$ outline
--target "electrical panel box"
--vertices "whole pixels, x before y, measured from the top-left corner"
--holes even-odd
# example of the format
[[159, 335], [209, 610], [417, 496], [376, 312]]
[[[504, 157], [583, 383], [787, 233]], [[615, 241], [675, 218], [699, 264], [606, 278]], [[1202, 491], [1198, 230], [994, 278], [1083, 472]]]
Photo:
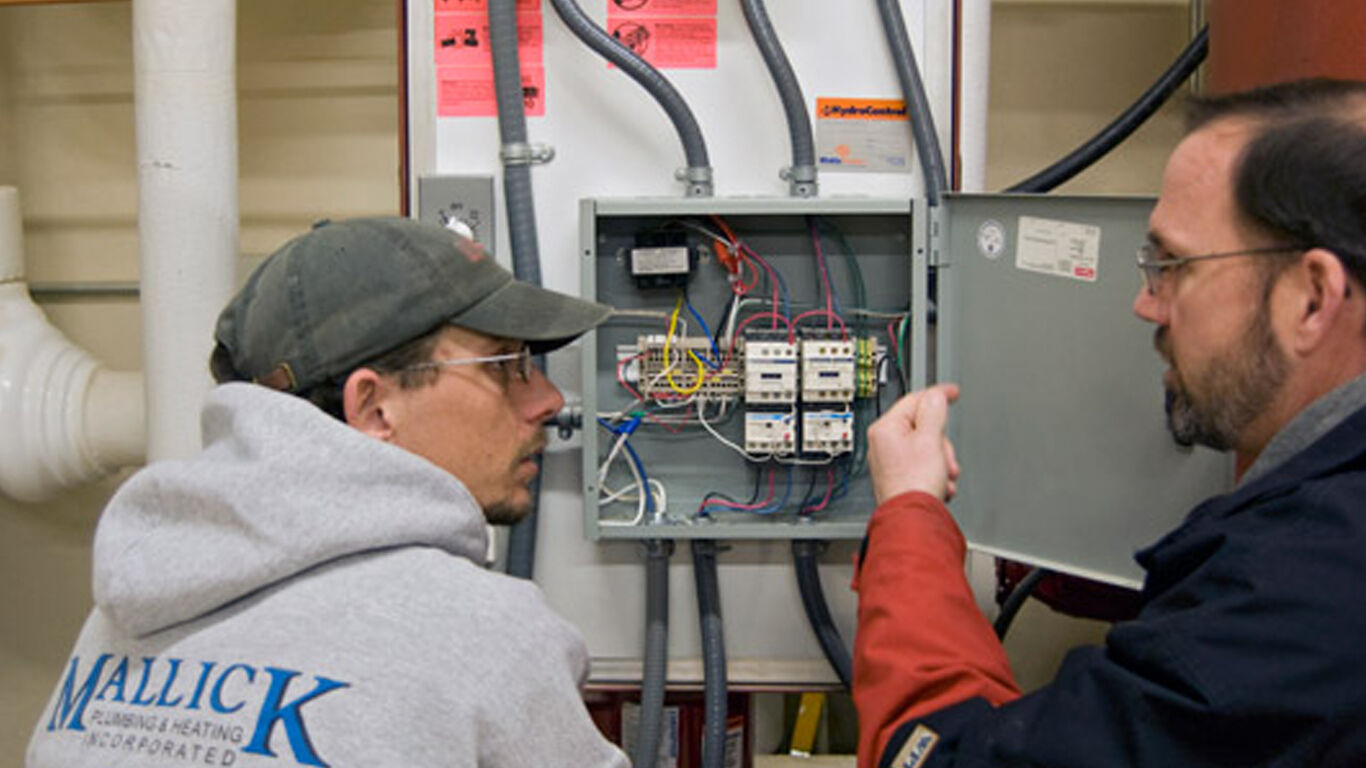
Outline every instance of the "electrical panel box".
[[[1166, 432], [1162, 407], [1161, 362], [1151, 349], [1152, 328], [1134, 317], [1129, 306], [1140, 283], [1132, 252], [1144, 240], [1151, 199], [1004, 195], [949, 195], [931, 212], [918, 201], [757, 199], [590, 200], [582, 202], [583, 294], [617, 307], [618, 313], [583, 344], [584, 407], [598, 422], [584, 440], [586, 531], [593, 538], [859, 538], [874, 505], [866, 473], [866, 428], [903, 392], [931, 381], [956, 381], [963, 393], [950, 418], [950, 435], [964, 470], [951, 510], [974, 549], [1112, 583], [1135, 585], [1140, 575], [1131, 554], [1171, 528], [1200, 500], [1228, 488], [1232, 464], [1221, 454], [1177, 449]], [[664, 231], [696, 257], [685, 280], [668, 286], [635, 281], [629, 259], [643, 237]]]
[[585, 424], [584, 449], [586, 532], [591, 538], [804, 538], [849, 539], [861, 537], [874, 504], [867, 476], [864, 432], [869, 424], [907, 389], [912, 332], [915, 208], [907, 199], [684, 198], [587, 200], [581, 204], [583, 295], [614, 306], [614, 316], [583, 342]]

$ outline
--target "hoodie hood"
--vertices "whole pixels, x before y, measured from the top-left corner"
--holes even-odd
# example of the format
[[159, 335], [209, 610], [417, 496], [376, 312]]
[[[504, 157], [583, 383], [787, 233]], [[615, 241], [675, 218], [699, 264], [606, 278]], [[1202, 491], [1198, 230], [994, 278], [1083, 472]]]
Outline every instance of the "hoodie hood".
[[333, 560], [366, 551], [406, 546], [433, 546], [481, 564], [487, 550], [486, 526], [479, 506], [458, 479], [418, 456], [370, 437], [333, 418], [302, 399], [254, 385], [235, 383], [211, 391], [201, 417], [205, 449], [193, 459], [157, 462], [135, 475], [114, 496], [98, 524], [93, 551], [93, 589], [96, 604], [123, 630], [136, 637], [194, 619], [259, 590]]

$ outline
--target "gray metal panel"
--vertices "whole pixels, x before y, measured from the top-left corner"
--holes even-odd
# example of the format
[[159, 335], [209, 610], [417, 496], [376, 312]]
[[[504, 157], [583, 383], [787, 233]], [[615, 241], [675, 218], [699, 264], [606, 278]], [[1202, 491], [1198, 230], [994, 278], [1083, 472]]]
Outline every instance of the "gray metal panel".
[[[951, 419], [951, 433], [963, 471], [952, 511], [972, 546], [1015, 559], [1114, 583], [1135, 585], [1142, 577], [1131, 555], [1177, 525], [1196, 502], [1228, 488], [1232, 462], [1208, 450], [1182, 451], [1171, 442], [1163, 412], [1162, 363], [1153, 350], [1151, 326], [1134, 317], [1130, 306], [1141, 281], [1134, 264], [1134, 249], [1144, 240], [1151, 199], [965, 195], [946, 198], [945, 232], [941, 241], [939, 357], [940, 379], [960, 382], [964, 394]], [[1017, 266], [1022, 217], [1098, 227], [1099, 251], [1094, 281], [1032, 271]], [[993, 225], [1004, 234], [1001, 251], [992, 258]]]

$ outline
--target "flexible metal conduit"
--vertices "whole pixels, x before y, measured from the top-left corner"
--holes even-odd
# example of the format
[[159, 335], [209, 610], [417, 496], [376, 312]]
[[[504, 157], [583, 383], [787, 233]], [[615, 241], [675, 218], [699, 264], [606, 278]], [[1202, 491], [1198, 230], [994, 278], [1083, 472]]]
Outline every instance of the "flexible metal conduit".
[[722, 768], [724, 762], [726, 722], [728, 713], [727, 698], [727, 671], [717, 572], [717, 558], [718, 546], [716, 540], [696, 539], [692, 543], [692, 550], [701, 633], [704, 677], [704, 716], [702, 758], [702, 768]]
[[[532, 152], [528, 143], [518, 49], [518, 35], [515, 0], [490, 0], [488, 7], [489, 25], [499, 129], [502, 144], [503, 182], [514, 273], [520, 280], [539, 286], [542, 281], [531, 174]], [[534, 572], [541, 474], [538, 470], [530, 485], [531, 508], [527, 515], [513, 527], [509, 534], [506, 563], [506, 573], [529, 580]]]
[[696, 119], [679, 93], [661, 73], [593, 22], [574, 0], [551, 0], [552, 6], [562, 20], [581, 41], [619, 68], [647, 90], [663, 108], [672, 122], [682, 142], [688, 167], [682, 171], [682, 179], [686, 184], [686, 194], [690, 197], [707, 197], [713, 194], [712, 172], [705, 143]]
[[901, 11], [899, 0], [877, 0], [879, 12], [909, 113], [909, 119], [919, 160], [922, 168], [928, 205], [937, 206], [942, 193], [948, 190], [947, 172], [932, 113]]
[[793, 541], [792, 547], [797, 580], [804, 608], [811, 626], [826, 657], [847, 691], [852, 689], [852, 661], [850, 653], [842, 639], [830, 613], [819, 580], [817, 558], [824, 550], [826, 545], [823, 541], [797, 539]]
[[792, 167], [784, 172], [783, 177], [789, 181], [789, 195], [796, 197], [812, 197], [817, 195], [817, 171], [813, 136], [809, 116], [799, 83], [768, 16], [763, 0], [742, 0], [742, 8], [751, 33], [777, 88], [787, 119], [793, 155]]
[[1094, 136], [1052, 165], [1027, 179], [1008, 188], [1006, 192], [1039, 193], [1050, 191], [1089, 167], [1127, 138], [1164, 104], [1181, 84], [1188, 79], [1208, 54], [1208, 27], [1204, 27], [1194, 38], [1165, 72], [1131, 105], [1114, 120]]
[[667, 678], [669, 590], [669, 560], [674, 550], [674, 542], [670, 540], [652, 539], [644, 541], [646, 553], [646, 622], [640, 711], [635, 752], [632, 756], [632, 766], [655, 766], [662, 732], [664, 703]]

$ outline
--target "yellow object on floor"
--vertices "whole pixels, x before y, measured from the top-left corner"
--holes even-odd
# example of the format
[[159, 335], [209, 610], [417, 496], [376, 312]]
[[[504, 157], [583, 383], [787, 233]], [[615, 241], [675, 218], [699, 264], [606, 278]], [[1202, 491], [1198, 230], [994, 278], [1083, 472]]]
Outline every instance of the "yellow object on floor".
[[823, 692], [808, 692], [801, 695], [789, 749], [789, 755], [807, 757], [812, 754], [826, 696]]

